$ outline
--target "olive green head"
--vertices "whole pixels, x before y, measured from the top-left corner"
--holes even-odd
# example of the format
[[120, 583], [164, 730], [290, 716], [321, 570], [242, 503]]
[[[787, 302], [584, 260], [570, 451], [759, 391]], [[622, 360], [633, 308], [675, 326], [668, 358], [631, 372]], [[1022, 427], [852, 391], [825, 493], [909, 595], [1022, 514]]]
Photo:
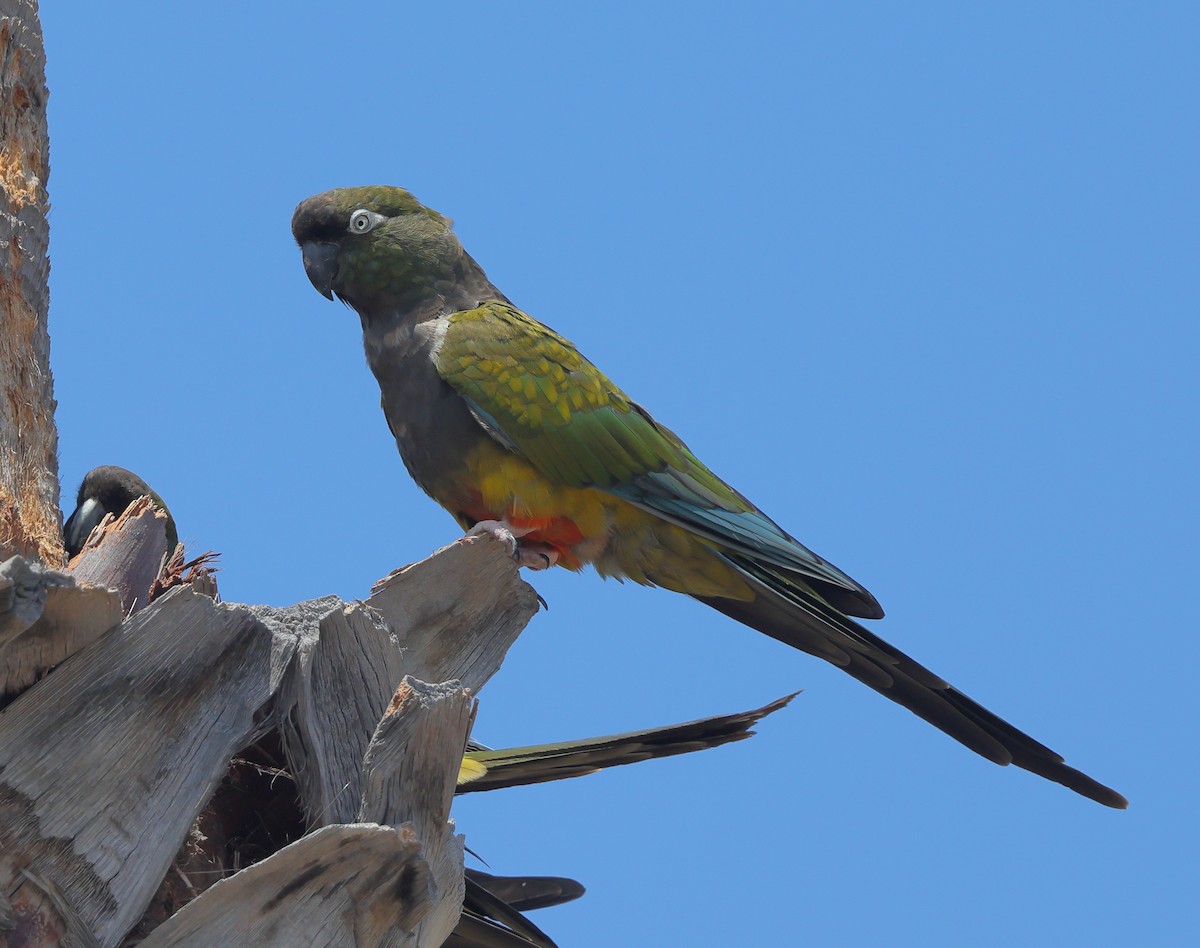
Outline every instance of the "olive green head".
[[361, 312], [381, 307], [405, 309], [438, 296], [440, 287], [454, 282], [463, 273], [465, 252], [453, 233], [451, 220], [423, 205], [407, 191], [398, 187], [369, 186], [333, 189], [308, 198], [299, 204], [292, 218], [292, 232], [302, 251], [305, 270], [314, 287], [328, 298], [338, 297]]

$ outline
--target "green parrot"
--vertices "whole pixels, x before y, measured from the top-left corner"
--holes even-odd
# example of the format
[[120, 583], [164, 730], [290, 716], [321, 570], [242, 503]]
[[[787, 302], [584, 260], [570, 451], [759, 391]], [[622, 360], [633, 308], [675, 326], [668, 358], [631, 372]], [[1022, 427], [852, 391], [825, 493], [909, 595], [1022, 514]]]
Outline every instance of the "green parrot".
[[1015, 764], [1111, 807], [1126, 808], [1125, 797], [1063, 763], [1062, 757], [990, 712], [853, 619], [881, 619], [882, 607], [860, 583], [804, 546], [704, 465], [680, 438], [627, 396], [564, 338], [512, 305], [461, 246], [449, 220], [398, 187], [372, 186], [330, 190], [300, 202], [291, 221], [307, 275], [318, 292], [349, 305], [360, 316], [367, 360], [381, 387], [383, 410], [407, 470], [418, 484], [471, 532], [487, 532], [505, 541], [521, 564], [538, 568], [557, 564], [576, 571], [588, 563], [601, 574], [684, 593], [767, 635], [830, 662], [998, 765]]
[[150, 497], [155, 506], [168, 517], [165, 525], [168, 555], [174, 551], [178, 543], [178, 534], [175, 522], [162, 498], [141, 478], [132, 472], [118, 466], [99, 466], [88, 472], [79, 488], [76, 507], [63, 526], [64, 544], [69, 560], [80, 552], [92, 531], [107, 513], [117, 517], [136, 499], [143, 496]]

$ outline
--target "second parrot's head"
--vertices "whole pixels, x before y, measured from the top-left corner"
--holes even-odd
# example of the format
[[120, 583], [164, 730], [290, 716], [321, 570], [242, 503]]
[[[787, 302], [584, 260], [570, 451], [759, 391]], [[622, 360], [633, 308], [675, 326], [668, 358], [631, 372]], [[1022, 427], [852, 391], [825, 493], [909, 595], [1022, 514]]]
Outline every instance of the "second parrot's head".
[[132, 472], [118, 466], [99, 466], [88, 472], [79, 488], [76, 508], [64, 524], [64, 545], [70, 558], [79, 553], [92, 531], [106, 514], [118, 516], [140, 496], [149, 496], [155, 506], [166, 515], [165, 529], [169, 553], [173, 553], [178, 542], [178, 534], [174, 520], [162, 498], [141, 478]]
[[445, 288], [458, 282], [467, 268], [474, 267], [453, 232], [450, 220], [422, 204], [406, 190], [388, 185], [332, 189], [305, 199], [297, 206], [292, 219], [292, 232], [301, 249], [305, 270], [314, 287], [330, 300], [336, 296], [362, 313], [382, 308], [405, 311], [437, 298]]

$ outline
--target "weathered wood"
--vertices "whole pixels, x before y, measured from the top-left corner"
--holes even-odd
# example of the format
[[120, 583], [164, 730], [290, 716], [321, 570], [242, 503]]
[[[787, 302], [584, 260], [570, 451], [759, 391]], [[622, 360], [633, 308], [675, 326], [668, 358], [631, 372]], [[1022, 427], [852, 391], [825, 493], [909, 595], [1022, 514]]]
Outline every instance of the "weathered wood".
[[365, 765], [365, 792], [358, 805], [364, 822], [326, 826], [227, 880], [217, 883], [162, 924], [141, 944], [146, 948], [180, 948], [228, 943], [267, 946], [318, 945], [435, 948], [443, 943], [459, 921], [463, 886], [463, 843], [448, 818], [459, 761], [473, 715], [473, 702], [463, 689], [451, 684], [429, 685], [406, 678], [372, 737]]
[[376, 583], [367, 604], [380, 612], [406, 648], [407, 673], [418, 679], [431, 682], [458, 681], [474, 695], [499, 668], [510, 646], [538, 608], [537, 592], [520, 578], [517, 567], [501, 543], [489, 536], [465, 537], [418, 563], [402, 568]]
[[272, 732], [236, 753], [224, 778], [194, 824], [138, 925], [127, 935], [123, 945], [133, 947], [167, 919], [220, 880], [258, 862], [304, 836], [306, 827], [294, 780], [283, 768], [284, 760], [276, 732]]
[[32, 0], [0, 0], [0, 335], [5, 344], [0, 347], [0, 561], [18, 552], [56, 566], [63, 560], [58, 503], [57, 440], [47, 324], [48, 288], [48, 199], [46, 185], [49, 173], [44, 50], [36, 5]]
[[[26, 869], [19, 872], [26, 885], [24, 891], [18, 894], [15, 905], [11, 909], [11, 926], [4, 938], [9, 947], [42, 945], [48, 932], [52, 932], [53, 944], [71, 948], [99, 948], [99, 944], [72, 905], [52, 881]], [[30, 895], [36, 896], [37, 902], [30, 902]], [[0, 926], [0, 932], [6, 931]]]
[[311, 826], [354, 822], [361, 802], [363, 758], [374, 731], [404, 673], [405, 665], [398, 641], [375, 611], [360, 605], [346, 605], [334, 599], [335, 606], [317, 621], [317, 634], [301, 642], [301, 654], [294, 667], [294, 680], [286, 686], [279, 707], [284, 745], [292, 772], [297, 778]]
[[433, 685], [405, 677], [373, 735], [364, 760], [363, 795], [357, 821], [394, 825], [411, 824], [422, 845], [434, 888], [434, 902], [416, 934], [416, 945], [440, 946], [459, 923], [464, 895], [464, 839], [454, 834], [449, 815], [464, 747], [474, 718], [476, 704], [465, 690], [453, 682]]
[[[503, 546], [484, 539], [450, 547], [392, 577], [373, 602], [348, 605], [332, 596], [286, 608], [218, 606], [188, 589], [176, 589], [111, 630], [20, 696], [0, 718], [0, 890], [12, 898], [6, 917], [25, 930], [37, 924], [65, 936], [72, 926], [104, 946], [117, 945], [134, 926], [159, 938], [157, 924], [184, 901], [206, 891], [216, 873], [236, 870], [224, 844], [237, 820], [204, 808], [236, 752], [274, 726], [289, 740], [287, 758], [312, 824], [371, 820], [404, 823], [403, 837], [419, 847], [404, 872], [407, 890], [355, 897], [363, 917], [402, 919], [384, 941], [353, 941], [376, 922], [357, 921], [343, 944], [439, 945], [459, 920], [463, 894], [463, 845], [447, 818], [473, 710], [471, 697], [457, 684], [426, 685], [406, 677], [409, 668], [460, 668], [477, 686], [488, 680], [536, 607], [536, 596], [519, 578]], [[47, 620], [55, 585], [76, 596], [100, 596], [111, 624], [121, 616], [115, 592], [72, 586], [76, 578], [26, 566], [0, 590], [0, 619], [15, 622], [16, 643]], [[330, 910], [286, 901], [276, 906], [289, 919]], [[290, 923], [279, 929], [280, 944], [292, 944], [309, 927]], [[363, 864], [357, 871], [388, 883], [387, 868]], [[131, 511], [129, 521], [157, 525], [151, 513]], [[204, 930], [205, 945], [226, 940]], [[259, 943], [241, 930], [236, 943]], [[158, 908], [142, 918], [153, 895]], [[351, 872], [341, 861], [334, 872]]]
[[280, 676], [278, 681], [273, 680], [273, 690], [282, 692], [275, 713], [281, 719], [289, 713], [288, 689], [294, 687], [296, 668], [312, 650], [318, 639], [320, 622], [329, 613], [346, 605], [337, 596], [329, 595], [316, 599], [306, 601], [283, 608], [260, 605], [243, 606], [256, 618], [274, 633], [274, 639], [278, 646], [278, 654], [273, 657], [273, 674]]
[[[362, 794], [362, 765], [369, 741], [403, 677], [439, 682], [462, 676], [460, 683], [475, 692], [495, 673], [512, 643], [537, 609], [536, 593], [521, 580], [504, 546], [488, 537], [445, 547], [426, 560], [403, 569], [376, 584], [376, 592], [366, 603], [332, 610], [316, 622], [317, 634], [304, 637], [294, 679], [286, 688], [279, 705], [281, 731], [290, 766], [298, 781], [313, 826], [354, 820]], [[289, 610], [276, 611], [280, 621], [294, 622]]]
[[224, 945], [269, 948], [375, 946], [404, 946], [416, 943], [407, 937], [430, 909], [430, 875], [411, 825], [398, 828], [369, 824], [325, 826], [259, 863], [215, 885], [160, 926], [141, 943], [142, 948], [211, 948]]
[[0, 889], [33, 900], [35, 893], [19, 871], [29, 865], [60, 890], [102, 945], [115, 945], [142, 914], [194, 820], [228, 765], [229, 757], [264, 728], [264, 710], [295, 645], [279, 640], [246, 608], [219, 605], [187, 588], [176, 589], [74, 657], [11, 704], [0, 718]]
[[48, 586], [72, 583], [58, 573], [49, 571], [40, 564], [29, 562], [23, 558], [13, 556], [0, 565], [0, 649], [24, 632], [40, 618], [44, 610]]
[[372, 736], [364, 761], [363, 792], [356, 822], [374, 822], [391, 825], [412, 822], [421, 838], [428, 838], [446, 825], [457, 783], [457, 775], [477, 704], [455, 681], [436, 684], [420, 682], [406, 675]]
[[119, 593], [126, 616], [148, 605], [150, 588], [162, 569], [167, 554], [166, 515], [146, 496], [136, 500], [112, 522], [105, 518], [69, 565], [68, 570], [80, 584], [91, 584], [114, 589]]
[[80, 588], [73, 577], [15, 556], [0, 566], [0, 706], [33, 684], [48, 671], [119, 624], [122, 618], [121, 602], [115, 592], [94, 587]]

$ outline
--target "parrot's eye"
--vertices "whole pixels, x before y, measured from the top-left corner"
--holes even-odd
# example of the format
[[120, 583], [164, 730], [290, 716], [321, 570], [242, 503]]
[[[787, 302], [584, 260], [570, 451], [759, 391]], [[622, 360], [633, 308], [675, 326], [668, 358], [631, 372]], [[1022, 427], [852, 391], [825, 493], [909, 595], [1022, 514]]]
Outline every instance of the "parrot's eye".
[[350, 215], [348, 231], [354, 234], [364, 234], [369, 232], [380, 222], [385, 219], [382, 215], [363, 209], [358, 209]]

